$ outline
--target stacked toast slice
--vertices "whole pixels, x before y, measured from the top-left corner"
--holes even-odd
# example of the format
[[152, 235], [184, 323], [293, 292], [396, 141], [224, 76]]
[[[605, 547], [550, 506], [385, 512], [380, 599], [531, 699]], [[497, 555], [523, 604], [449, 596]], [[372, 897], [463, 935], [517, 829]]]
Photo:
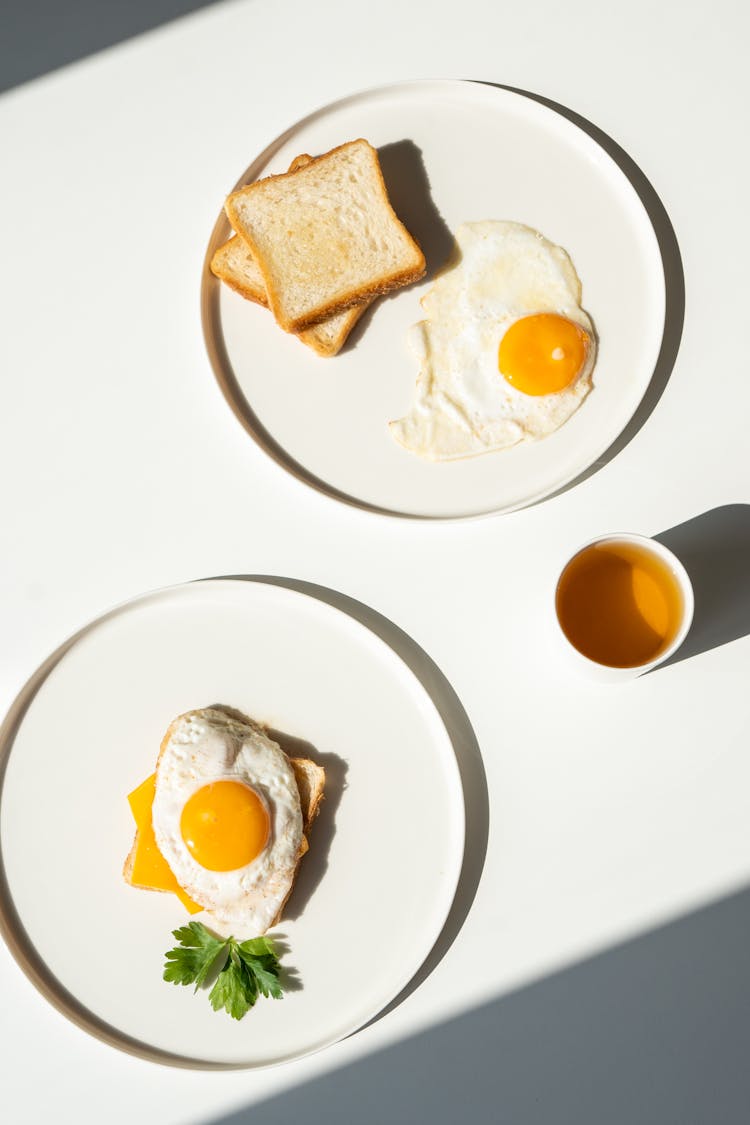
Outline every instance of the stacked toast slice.
[[210, 264], [211, 272], [248, 299], [267, 306], [282, 329], [295, 335], [321, 355], [332, 356], [339, 351], [357, 320], [376, 297], [416, 281], [425, 274], [425, 261], [422, 251], [391, 208], [376, 151], [367, 141], [360, 139], [342, 145], [315, 159], [304, 154], [294, 159], [288, 173], [269, 176], [230, 194], [224, 208], [236, 234], [216, 250]]

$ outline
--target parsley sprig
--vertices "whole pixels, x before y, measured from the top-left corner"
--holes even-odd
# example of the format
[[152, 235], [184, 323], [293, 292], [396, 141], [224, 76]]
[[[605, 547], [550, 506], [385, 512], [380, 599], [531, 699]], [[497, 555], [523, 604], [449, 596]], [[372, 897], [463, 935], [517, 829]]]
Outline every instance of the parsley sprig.
[[279, 978], [280, 966], [272, 940], [264, 936], [239, 942], [232, 937], [225, 939], [216, 938], [201, 922], [191, 921], [187, 925], [172, 931], [179, 944], [166, 953], [163, 980], [182, 985], [194, 984], [196, 992], [223, 960], [208, 997], [214, 1011], [225, 1009], [233, 1019], [240, 1020], [255, 1003], [259, 994], [277, 999], [282, 998], [282, 989]]

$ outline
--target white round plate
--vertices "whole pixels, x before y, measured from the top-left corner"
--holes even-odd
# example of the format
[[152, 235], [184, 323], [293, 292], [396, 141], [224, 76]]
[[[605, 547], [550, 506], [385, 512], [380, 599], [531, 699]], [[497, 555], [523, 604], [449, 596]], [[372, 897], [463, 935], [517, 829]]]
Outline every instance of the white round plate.
[[[256, 440], [289, 471], [329, 494], [367, 508], [410, 517], [455, 518], [507, 511], [528, 505], [576, 478], [602, 455], [631, 419], [652, 377], [664, 330], [665, 282], [658, 242], [646, 211], [626, 175], [592, 137], [552, 109], [518, 93], [481, 83], [447, 80], [406, 83], [353, 96], [319, 110], [289, 129], [250, 164], [236, 186], [286, 169], [298, 153], [319, 154], [362, 135], [378, 148], [393, 207], [424, 248], [429, 271], [425, 280], [378, 301], [355, 329], [346, 348], [335, 358], [321, 358], [277, 327], [268, 311], [243, 299], [204, 270], [202, 298], [204, 333], [213, 369], [229, 403]], [[565, 426], [542, 441], [455, 462], [429, 463], [395, 444], [386, 423], [408, 412], [418, 371], [405, 339], [409, 326], [422, 318], [419, 302], [449, 253], [458, 224], [485, 219], [515, 220], [529, 225], [569, 251], [583, 285], [583, 301], [600, 337], [593, 392]], [[206, 261], [231, 232], [222, 212], [212, 233]]]
[[[0, 813], [4, 881], [0, 895], [0, 922], [19, 961], [52, 1002], [84, 1028], [117, 1046], [161, 1061], [213, 1067], [270, 1065], [318, 1050], [359, 1028], [398, 995], [426, 958], [443, 926], [456, 891], [464, 845], [464, 803], [454, 748], [430, 698], [408, 667], [384, 642], [351, 617], [305, 594], [264, 582], [211, 579], [147, 595], [98, 620], [71, 643], [33, 698], [14, 737], [6, 735], [0, 758], [8, 757]], [[153, 771], [161, 737], [175, 715], [211, 703], [233, 706], [269, 725], [289, 751], [308, 753], [327, 768], [326, 796], [283, 921], [273, 931], [289, 946], [281, 961], [298, 976], [300, 987], [279, 1001], [262, 998], [240, 1022], [210, 1008], [206, 993], [162, 982], [163, 954], [175, 943], [170, 932], [189, 918], [173, 895], [147, 892], [126, 885], [120, 873], [135, 831], [125, 795]]]

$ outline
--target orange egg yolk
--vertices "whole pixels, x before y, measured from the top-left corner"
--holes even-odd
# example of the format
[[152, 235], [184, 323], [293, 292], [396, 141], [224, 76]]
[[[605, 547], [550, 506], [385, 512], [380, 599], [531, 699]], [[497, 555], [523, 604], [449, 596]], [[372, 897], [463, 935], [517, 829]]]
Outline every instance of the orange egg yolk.
[[269, 815], [265, 805], [256, 792], [240, 781], [222, 780], [204, 786], [193, 794], [183, 807], [180, 824], [182, 836], [187, 848], [197, 863], [208, 870], [219, 871], [235, 870], [252, 862], [265, 847], [270, 831]]
[[587, 332], [576, 323], [558, 314], [544, 313], [526, 316], [514, 322], [503, 335], [499, 347], [498, 364], [501, 375], [516, 389], [528, 395], [539, 396], [561, 391], [577, 377], [585, 363], [590, 341]]

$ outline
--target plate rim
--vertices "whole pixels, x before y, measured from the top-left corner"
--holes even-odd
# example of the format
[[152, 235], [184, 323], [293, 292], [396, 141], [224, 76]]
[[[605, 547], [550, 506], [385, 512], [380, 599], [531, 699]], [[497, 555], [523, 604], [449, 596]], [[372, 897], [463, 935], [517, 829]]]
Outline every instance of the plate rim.
[[[328, 482], [302, 464], [276, 440], [259, 419], [237, 383], [222, 334], [219, 307], [221, 284], [208, 267], [215, 250], [231, 233], [231, 227], [222, 207], [213, 225], [204, 255], [200, 283], [201, 334], [212, 374], [233, 416], [268, 458], [296, 480], [330, 500], [382, 518], [432, 523], [460, 523], [508, 514], [529, 508], [572, 487], [619, 439], [640, 408], [654, 377], [665, 336], [667, 311], [667, 281], [662, 248], [651, 217], [643, 201], [625, 170], [592, 134], [536, 93], [476, 78], [414, 78], [362, 88], [314, 108], [274, 137], [250, 162], [231, 188], [232, 192], [253, 179], [283, 145], [306, 126], [339, 109], [392, 94], [437, 91], [479, 91], [527, 108], [580, 142], [618, 178], [643, 220], [657, 265], [659, 335], [647, 365], [650, 370], [633, 405], [617, 430], [591, 449], [571, 471], [520, 500], [465, 512], [423, 513], [384, 506], [363, 499]], [[238, 409], [238, 398], [245, 400], [246, 410]], [[248, 414], [255, 418], [254, 426], [249, 420]]]
[[40, 995], [71, 1023], [98, 1040], [123, 1052], [150, 1062], [177, 1068], [208, 1071], [269, 1069], [316, 1054], [367, 1027], [403, 995], [426, 962], [443, 933], [458, 892], [466, 851], [466, 799], [455, 746], [438, 706], [411, 666], [386, 640], [353, 614], [307, 591], [288, 584], [296, 579], [264, 574], [204, 577], [152, 588], [117, 603], [99, 613], [67, 637], [31, 673], [13, 699], [0, 724], [0, 813], [5, 789], [7, 768], [19, 733], [38, 693], [75, 646], [109, 621], [174, 596], [187, 596], [207, 586], [237, 591], [244, 586], [272, 590], [272, 596], [312, 605], [326, 618], [331, 616], [362, 636], [389, 659], [400, 675], [406, 674], [410, 692], [415, 689], [430, 712], [430, 723], [441, 731], [441, 757], [449, 775], [453, 823], [457, 842], [451, 856], [450, 870], [441, 876], [445, 900], [437, 919], [409, 966], [372, 1010], [311, 1046], [259, 1061], [207, 1059], [198, 1055], [190, 1056], [151, 1044], [114, 1026], [86, 1006], [54, 974], [31, 939], [16, 908], [7, 876], [0, 833], [0, 935], [15, 962]]

